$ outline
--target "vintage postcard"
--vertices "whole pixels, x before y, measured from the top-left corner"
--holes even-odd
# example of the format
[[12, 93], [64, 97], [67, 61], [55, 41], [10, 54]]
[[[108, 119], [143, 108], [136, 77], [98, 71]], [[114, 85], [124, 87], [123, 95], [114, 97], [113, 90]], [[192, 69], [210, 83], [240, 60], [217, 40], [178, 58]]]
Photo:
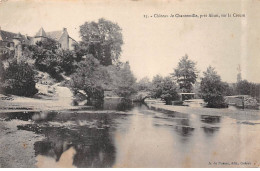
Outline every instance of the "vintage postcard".
[[128, 0], [0, 0], [0, 168], [7, 168], [136, 168], [256, 168], [260, 166], [260, 19], [260, 0], [252, 0]]

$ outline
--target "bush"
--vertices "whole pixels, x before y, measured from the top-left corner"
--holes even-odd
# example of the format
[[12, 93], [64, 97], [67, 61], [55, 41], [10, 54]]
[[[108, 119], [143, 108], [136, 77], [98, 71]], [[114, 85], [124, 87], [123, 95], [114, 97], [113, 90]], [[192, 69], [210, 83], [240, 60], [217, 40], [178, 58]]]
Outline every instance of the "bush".
[[221, 95], [212, 95], [210, 94], [206, 96], [203, 96], [205, 102], [207, 102], [207, 107], [212, 108], [224, 108], [229, 106], [225, 103], [224, 97]]
[[173, 87], [171, 87], [168, 89], [163, 90], [161, 97], [161, 99], [165, 100], [167, 106], [168, 105], [172, 105], [172, 101], [177, 100], [179, 100], [179, 96], [176, 90], [176, 86], [175, 88], [173, 84]]
[[35, 73], [32, 68], [28, 64], [24, 62], [18, 63], [16, 61], [11, 63], [10, 63], [8, 68], [5, 71], [3, 80], [4, 84], [3, 85], [3, 89], [4, 93], [9, 94], [17, 95], [22, 96], [31, 96], [37, 93], [38, 91], [35, 87], [35, 83], [36, 85], [34, 78]]
[[171, 105], [172, 103], [172, 101], [179, 100], [180, 97], [179, 97], [176, 84], [174, 82], [170, 77], [166, 77], [164, 78], [158, 75], [154, 77], [152, 82], [151, 95], [154, 98], [160, 98], [166, 102], [166, 105]]

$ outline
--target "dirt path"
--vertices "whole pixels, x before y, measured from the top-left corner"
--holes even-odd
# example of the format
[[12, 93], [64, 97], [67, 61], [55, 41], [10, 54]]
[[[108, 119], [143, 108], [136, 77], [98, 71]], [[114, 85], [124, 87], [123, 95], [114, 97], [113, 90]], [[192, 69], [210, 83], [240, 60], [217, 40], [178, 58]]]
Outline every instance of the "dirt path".
[[[66, 87], [62, 87], [57, 84], [58, 85], [54, 85], [48, 88], [54, 91], [51, 97], [45, 98], [31, 98], [16, 96], [13, 95], [8, 98], [2, 98], [2, 100], [0, 100], [0, 111], [1, 113], [5, 112], [24, 111], [39, 111], [56, 110], [60, 110], [77, 109], [77, 107], [76, 106], [72, 106], [73, 96], [73, 95], [70, 89]], [[38, 84], [38, 89], [45, 94], [46, 94], [48, 86], [43, 85], [39, 86]]]

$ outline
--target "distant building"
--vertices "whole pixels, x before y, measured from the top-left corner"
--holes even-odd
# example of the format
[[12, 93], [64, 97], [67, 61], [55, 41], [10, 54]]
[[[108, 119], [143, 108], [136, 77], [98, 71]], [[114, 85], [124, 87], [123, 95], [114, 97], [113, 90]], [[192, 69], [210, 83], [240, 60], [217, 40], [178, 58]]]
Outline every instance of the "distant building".
[[43, 28], [40, 28], [40, 29], [36, 34], [34, 37], [34, 45], [37, 42], [47, 39], [51, 39], [57, 41], [60, 45], [61, 48], [65, 50], [74, 50], [73, 44], [77, 42], [72, 38], [69, 35], [66, 28], [63, 28], [63, 30], [49, 32], [45, 32]]
[[12, 50], [15, 50], [15, 56], [19, 59], [22, 55], [22, 46], [23, 44], [28, 45], [34, 45], [38, 42], [49, 39], [56, 41], [61, 49], [68, 50], [74, 50], [74, 48], [73, 44], [77, 42], [72, 38], [69, 35], [66, 28], [63, 28], [62, 30], [50, 32], [44, 32], [46, 31], [42, 28], [38, 31], [34, 37], [29, 36], [18, 33], [18, 34], [2, 30], [1, 31], [1, 26], [0, 28], [0, 53], [6, 53]]

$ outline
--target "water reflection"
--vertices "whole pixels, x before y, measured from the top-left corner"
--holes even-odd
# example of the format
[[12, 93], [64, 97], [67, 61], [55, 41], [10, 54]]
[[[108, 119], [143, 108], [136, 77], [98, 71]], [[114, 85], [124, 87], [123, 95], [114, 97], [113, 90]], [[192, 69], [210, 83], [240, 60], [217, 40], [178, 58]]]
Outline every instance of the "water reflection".
[[201, 122], [203, 123], [207, 123], [202, 125], [204, 126], [201, 127], [206, 135], [209, 136], [211, 136], [215, 134], [220, 129], [219, 125], [221, 121], [221, 116], [204, 115], [203, 115], [201, 115]]
[[219, 127], [202, 127], [204, 131], [204, 133], [205, 133], [210, 136], [214, 134], [215, 132], [219, 130]]
[[110, 97], [112, 98], [106, 98], [104, 102], [103, 107], [102, 109], [105, 110], [115, 110], [122, 111], [129, 110], [133, 108], [133, 104], [131, 100], [130, 99], [120, 98], [114, 98]]
[[5, 121], [9, 121], [14, 119], [23, 120], [21, 121], [26, 121], [31, 120], [32, 116], [36, 113], [34, 112], [16, 112], [12, 113], [2, 113], [0, 114], [0, 118]]
[[220, 123], [221, 116], [217, 116], [207, 115], [201, 115], [201, 121], [205, 123], [212, 123], [210, 124], [216, 123]]
[[[71, 112], [72, 111], [54, 112], [18, 113], [12, 113], [0, 115], [0, 118], [7, 121], [15, 119], [24, 120], [26, 124], [18, 126], [18, 129], [32, 131], [38, 134], [44, 135], [44, 139], [35, 143], [34, 148], [38, 167], [208, 167], [208, 161], [240, 161], [241, 157], [239, 151], [246, 148], [243, 153], [245, 160], [250, 159], [251, 154], [258, 155], [260, 154], [256, 149], [260, 149], [257, 136], [260, 130], [259, 119], [259, 115], [245, 116], [234, 119], [234, 116], [229, 117], [223, 116], [216, 116], [211, 114], [205, 115], [186, 114], [161, 110], [162, 111], [150, 110], [145, 106], [140, 104], [131, 109], [123, 107], [128, 112], [118, 112], [114, 111], [119, 105], [110, 105], [108, 108], [113, 110], [112, 112], [102, 111], [89, 112], [85, 111]], [[255, 137], [257, 141], [253, 141]]]
[[183, 138], [180, 140], [185, 141], [185, 138], [183, 137], [190, 137], [195, 129], [195, 128], [191, 126], [190, 121], [190, 116], [186, 114], [176, 113], [178, 112], [164, 111], [159, 111], [163, 113], [156, 113], [154, 117], [152, 118], [155, 118], [154, 123], [155, 126], [166, 126], [174, 128], [173, 130], [175, 130], [177, 134], [181, 136]]
[[48, 157], [44, 155], [38, 155], [36, 158], [37, 161], [36, 166], [42, 168], [65, 168], [72, 168], [76, 167], [73, 163], [74, 156], [76, 153], [75, 149], [72, 147], [70, 148], [64, 152], [62, 154], [59, 160], [58, 161], [51, 157]]
[[182, 126], [176, 125], [178, 126], [175, 126], [176, 131], [179, 135], [183, 136], [187, 137], [185, 136], [190, 136], [194, 130], [196, 128], [194, 128], [187, 126]]
[[[42, 134], [47, 138], [43, 141], [39, 141], [34, 144], [35, 154], [37, 156], [44, 156], [54, 158], [56, 162], [59, 162], [61, 157], [69, 148], [73, 147], [75, 150], [75, 155], [73, 155], [73, 164], [77, 167], [112, 167], [114, 163], [115, 159], [115, 148], [111, 134], [110, 126], [112, 130], [112, 125], [108, 126], [106, 125], [114, 122], [110, 120], [114, 116], [103, 114], [97, 114], [100, 116], [91, 117], [89, 116], [85, 117], [85, 123], [82, 117], [83, 116], [78, 114], [79, 118], [71, 117], [66, 117], [71, 119], [69, 120], [64, 120], [64, 118], [59, 115], [51, 113], [53, 122], [49, 122], [34, 124], [22, 125], [18, 126], [18, 129], [33, 131], [40, 134]], [[57, 122], [61, 120], [61, 123]], [[34, 115], [39, 115], [38, 113]]]

